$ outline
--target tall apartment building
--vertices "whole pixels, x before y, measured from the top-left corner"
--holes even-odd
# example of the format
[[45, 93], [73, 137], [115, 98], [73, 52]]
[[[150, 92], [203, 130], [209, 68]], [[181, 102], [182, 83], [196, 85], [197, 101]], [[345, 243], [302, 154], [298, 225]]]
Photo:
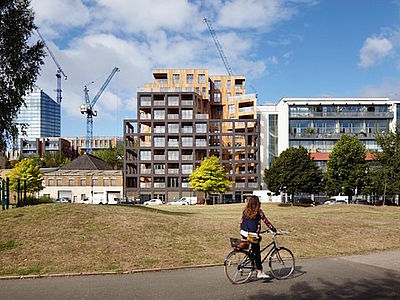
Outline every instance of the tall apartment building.
[[259, 143], [259, 123], [256, 117], [256, 95], [245, 95], [245, 78], [241, 76], [209, 76], [208, 70], [153, 70], [154, 83], [148, 84], [137, 93], [137, 102], [138, 120], [124, 120], [125, 153], [124, 158], [124, 196], [139, 198], [143, 200], [155, 197], [167, 201], [172, 201], [183, 196], [192, 196], [196, 194], [189, 186], [189, 176], [206, 156], [216, 155], [234, 183], [232, 190], [224, 195], [224, 201], [231, 200], [240, 201], [244, 194], [260, 188]]
[[[354, 135], [365, 145], [367, 150], [374, 151], [379, 151], [375, 136], [376, 132], [381, 132], [389, 129], [393, 130], [398, 123], [400, 115], [400, 102], [391, 100], [387, 98], [366, 97], [354, 98], [330, 98], [282, 98], [277, 105], [266, 105], [257, 107], [261, 122], [261, 152], [262, 170], [270, 166], [276, 157], [283, 151], [290, 147], [302, 146], [306, 148], [319, 166], [324, 170], [330, 153], [342, 134]], [[372, 159], [369, 154], [366, 159]]]

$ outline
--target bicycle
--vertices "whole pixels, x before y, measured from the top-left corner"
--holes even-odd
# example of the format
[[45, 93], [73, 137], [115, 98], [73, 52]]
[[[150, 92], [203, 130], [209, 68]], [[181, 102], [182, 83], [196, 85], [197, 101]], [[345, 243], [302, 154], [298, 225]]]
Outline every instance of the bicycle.
[[[247, 247], [241, 248], [244, 242], [236, 238], [230, 238], [231, 246], [235, 249], [229, 253], [225, 259], [224, 264], [224, 272], [229, 281], [235, 284], [244, 283], [248, 281], [255, 270], [256, 270], [254, 256], [252, 250], [247, 250], [250, 244], [248, 242]], [[293, 253], [287, 248], [278, 246], [276, 240], [276, 236], [284, 234], [284, 232], [277, 232], [272, 234], [272, 240], [268, 245], [261, 249], [261, 255], [266, 249], [270, 248], [267, 254], [262, 258], [262, 264], [269, 257], [268, 261], [270, 270], [273, 277], [279, 280], [288, 278], [293, 272], [295, 268], [295, 259]], [[261, 234], [267, 232], [267, 229], [259, 233]]]

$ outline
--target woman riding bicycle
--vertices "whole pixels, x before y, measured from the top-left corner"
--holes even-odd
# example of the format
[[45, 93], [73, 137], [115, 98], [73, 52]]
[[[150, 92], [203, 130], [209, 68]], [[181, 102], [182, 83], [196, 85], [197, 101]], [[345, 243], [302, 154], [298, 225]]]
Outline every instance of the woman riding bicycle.
[[[268, 228], [274, 232], [276, 232], [276, 228], [269, 222], [262, 210], [260, 209], [261, 204], [257, 196], [252, 195], [247, 198], [247, 204], [243, 212], [241, 222], [240, 228], [240, 232], [243, 241], [251, 241], [252, 248], [256, 265], [257, 273], [257, 278], [264, 279], [270, 278], [270, 276], [263, 272], [262, 263], [261, 264], [260, 244], [261, 238], [259, 235], [261, 228], [261, 219], [266, 224]], [[255, 238], [253, 239], [253, 235]]]

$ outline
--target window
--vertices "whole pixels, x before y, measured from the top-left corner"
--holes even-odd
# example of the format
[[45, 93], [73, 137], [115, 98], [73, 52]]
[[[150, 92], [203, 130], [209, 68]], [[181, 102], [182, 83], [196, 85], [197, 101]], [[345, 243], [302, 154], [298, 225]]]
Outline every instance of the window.
[[48, 186], [54, 186], [54, 179], [48, 179]]
[[179, 151], [168, 151], [168, 160], [179, 160]]
[[59, 186], [63, 185], [62, 184], [62, 179], [57, 179], [56, 181], [56, 185]]
[[234, 114], [235, 112], [235, 105], [229, 105], [228, 108], [229, 114]]
[[163, 110], [154, 110], [154, 119], [165, 119], [165, 111]]
[[165, 137], [154, 137], [154, 147], [164, 147], [165, 145]]
[[116, 179], [115, 178], [111, 178], [111, 186], [116, 186]]
[[173, 78], [171, 79], [173, 79], [173, 83], [175, 84], [179, 83], [180, 79], [180, 74], [173, 74]]
[[86, 179], [85, 178], [81, 178], [80, 181], [80, 185], [82, 186], [86, 186]]
[[177, 96], [168, 96], [168, 106], [178, 106], [179, 104], [179, 97]]
[[196, 133], [206, 133], [207, 131], [207, 124], [203, 123], [199, 123], [201, 124], [196, 124]]
[[221, 102], [221, 94], [219, 93], [214, 93], [214, 102]]
[[97, 178], [92, 178], [92, 186], [97, 186]]
[[201, 83], [205, 83], [205, 74], [199, 74], [198, 77], [198, 83], [201, 84]]
[[143, 160], [151, 160], [151, 151], [146, 151], [142, 150], [141, 152], [140, 150], [140, 159]]
[[168, 124], [168, 133], [179, 133], [179, 124], [175, 123], [171, 123], [173, 124]]
[[189, 164], [182, 164], [182, 174], [191, 174], [193, 171], [193, 165]]
[[231, 87], [231, 80], [228, 80], [227, 83], [227, 88], [230, 89]]
[[214, 83], [214, 89], [220, 89], [221, 87], [221, 81], [219, 80], [215, 80]]
[[182, 146], [185, 147], [192, 147], [193, 145], [193, 137], [183, 137], [181, 138], [182, 142]]
[[69, 178], [68, 185], [70, 186], [74, 186], [74, 179], [73, 178]]
[[206, 87], [204, 87], [203, 86], [202, 91], [203, 96], [206, 96]]
[[193, 74], [187, 74], [186, 78], [186, 82], [189, 83], [193, 83]]
[[193, 111], [191, 110], [182, 110], [182, 119], [192, 119], [193, 117]]
[[172, 178], [168, 178], [168, 187], [179, 187], [179, 178], [173, 177]]
[[107, 178], [103, 178], [103, 186], [106, 186], [104, 187], [109, 186], [109, 179]]

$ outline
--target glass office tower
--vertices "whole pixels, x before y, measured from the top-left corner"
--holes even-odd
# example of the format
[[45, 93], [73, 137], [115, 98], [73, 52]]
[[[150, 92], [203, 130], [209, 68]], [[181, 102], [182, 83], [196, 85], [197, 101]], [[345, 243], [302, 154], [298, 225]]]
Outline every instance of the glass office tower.
[[[23, 105], [20, 110], [15, 121], [18, 126], [20, 134], [19, 138], [33, 139], [43, 137], [59, 137], [61, 133], [61, 121], [60, 117], [61, 113], [61, 108], [59, 104], [49, 96], [41, 89], [39, 87], [35, 86], [32, 92], [27, 94], [24, 98], [25, 100], [25, 106]], [[26, 135], [21, 134], [22, 123], [26, 125], [25, 131]]]

